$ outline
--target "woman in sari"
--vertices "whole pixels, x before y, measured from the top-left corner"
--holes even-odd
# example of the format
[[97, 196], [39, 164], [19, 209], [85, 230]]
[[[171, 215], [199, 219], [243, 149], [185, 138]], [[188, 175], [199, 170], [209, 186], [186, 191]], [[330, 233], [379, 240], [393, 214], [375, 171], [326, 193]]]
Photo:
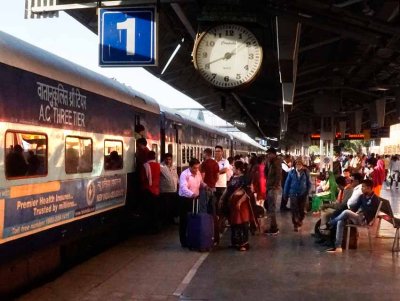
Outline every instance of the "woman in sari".
[[236, 161], [234, 164], [233, 175], [224, 195], [221, 198], [222, 202], [228, 210], [228, 215], [231, 228], [231, 245], [241, 251], [245, 251], [249, 249], [249, 225], [251, 213], [249, 192], [247, 194], [248, 186], [248, 180], [246, 180], [245, 174], [246, 170], [242, 161]]
[[379, 158], [377, 161], [377, 165], [373, 168], [372, 177], [372, 178], [374, 185], [373, 189], [374, 193], [378, 196], [380, 196], [383, 182], [384, 182], [386, 177], [385, 172], [385, 167], [384, 162], [383, 160]]
[[327, 181], [326, 190], [322, 192], [315, 194], [312, 198], [312, 210], [313, 212], [317, 212], [319, 211], [321, 206], [324, 201], [332, 201], [336, 200], [338, 193], [338, 187], [333, 172], [329, 171], [328, 173], [327, 171]]

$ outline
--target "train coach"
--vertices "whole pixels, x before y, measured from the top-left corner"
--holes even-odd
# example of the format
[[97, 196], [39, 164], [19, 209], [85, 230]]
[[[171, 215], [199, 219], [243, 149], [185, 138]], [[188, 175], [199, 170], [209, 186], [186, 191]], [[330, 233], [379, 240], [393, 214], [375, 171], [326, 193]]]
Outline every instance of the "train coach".
[[0, 271], [0, 278], [11, 280], [0, 284], [0, 294], [14, 290], [54, 271], [64, 263], [72, 260], [86, 249], [111, 242], [120, 234], [128, 203], [134, 201], [135, 189], [131, 182], [135, 169], [136, 129], [140, 126], [144, 127], [148, 146], [158, 154], [158, 159], [166, 152], [172, 153], [179, 170], [186, 168], [191, 157], [201, 158], [203, 148], [223, 145], [226, 156], [260, 150], [261, 148], [166, 108], [161, 108], [156, 101], [114, 80], [107, 78], [24, 42], [0, 31], [0, 142], [3, 146], [0, 150]]

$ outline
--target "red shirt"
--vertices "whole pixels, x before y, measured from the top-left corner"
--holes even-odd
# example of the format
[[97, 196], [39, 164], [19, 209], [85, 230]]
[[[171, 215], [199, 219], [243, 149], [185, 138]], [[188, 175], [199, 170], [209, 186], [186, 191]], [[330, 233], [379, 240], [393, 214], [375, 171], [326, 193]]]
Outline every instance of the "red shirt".
[[141, 173], [141, 182], [143, 186], [142, 188], [149, 191], [154, 195], [159, 195], [160, 193], [160, 164], [156, 162], [152, 161], [149, 161], [144, 165], [148, 165], [148, 170], [146, 171], [147, 168], [144, 166]]
[[203, 175], [204, 172], [204, 177], [203, 181], [207, 184], [207, 186], [211, 188], [215, 188], [216, 182], [218, 181], [219, 173], [219, 166], [217, 162], [213, 159], [209, 158], [202, 162], [202, 163], [200, 167], [200, 171]]

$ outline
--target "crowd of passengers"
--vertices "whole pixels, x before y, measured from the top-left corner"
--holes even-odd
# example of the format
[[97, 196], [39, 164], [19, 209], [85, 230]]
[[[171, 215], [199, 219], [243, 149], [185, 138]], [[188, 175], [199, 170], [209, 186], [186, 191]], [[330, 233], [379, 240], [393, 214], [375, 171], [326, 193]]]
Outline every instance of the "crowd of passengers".
[[[204, 150], [201, 162], [193, 157], [189, 162], [189, 167], [179, 175], [172, 159], [172, 154], [166, 153], [161, 163], [156, 163], [156, 153], [148, 149], [146, 138], [137, 139], [136, 159], [143, 202], [143, 210], [149, 219], [149, 224], [156, 232], [166, 223], [179, 222], [179, 236], [182, 247], [187, 247], [186, 234], [188, 213], [192, 212], [194, 199], [200, 199], [200, 212], [207, 212], [213, 216], [214, 224], [214, 245], [219, 245], [220, 234], [227, 223], [231, 227], [231, 246], [241, 251], [249, 250], [249, 234], [259, 228], [259, 217], [267, 213], [267, 224], [264, 234], [275, 236], [280, 232], [276, 218], [277, 204], [281, 212], [290, 211], [294, 231], [298, 232], [302, 226], [306, 211], [310, 209], [321, 214], [320, 232], [325, 235], [318, 237], [318, 242], [330, 244], [329, 252], [342, 252], [341, 246], [344, 224], [349, 221], [358, 224], [368, 223], [373, 217], [378, 207], [380, 191], [387, 174], [391, 176], [398, 173], [396, 156], [386, 164], [389, 169], [385, 171], [385, 159], [371, 154], [364, 162], [361, 155], [357, 155], [355, 160], [350, 156], [336, 157], [333, 163], [333, 172], [322, 173], [318, 174], [316, 193], [312, 198], [312, 205], [307, 207], [312, 187], [310, 169], [315, 169], [314, 161], [310, 157], [305, 164], [302, 158], [295, 158], [289, 155], [278, 154], [274, 148], [268, 148], [266, 155], [258, 156], [252, 155], [247, 157], [239, 156], [223, 158], [223, 147], [217, 145], [214, 149], [215, 157], [212, 157], [213, 150], [209, 148]], [[331, 242], [328, 237], [334, 237]]]

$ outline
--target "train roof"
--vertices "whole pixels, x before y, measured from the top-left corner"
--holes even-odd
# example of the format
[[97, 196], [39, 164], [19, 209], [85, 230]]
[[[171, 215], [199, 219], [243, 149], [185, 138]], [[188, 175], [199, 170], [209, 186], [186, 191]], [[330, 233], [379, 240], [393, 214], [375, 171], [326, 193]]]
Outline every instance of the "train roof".
[[98, 94], [123, 102], [138, 108], [158, 114], [160, 113], [158, 103], [153, 99], [135, 90], [128, 86], [83, 67], [40, 48], [32, 45], [6, 33], [0, 31], [0, 62], [15, 67], [41, 75]]
[[251, 145], [261, 150], [267, 151], [267, 148], [261, 145], [249, 137], [250, 138], [247, 138], [241, 137], [234, 133], [232, 133], [234, 139], [236, 139], [240, 141]]
[[250, 138], [246, 139], [238, 136], [233, 133], [231, 134], [215, 128], [205, 123], [191, 117], [185, 114], [183, 114], [173, 109], [160, 105], [160, 110], [164, 113], [167, 118], [176, 122], [180, 122], [180, 123], [184, 122], [192, 125], [202, 129], [209, 132], [215, 133], [221, 135], [230, 139], [235, 139], [252, 146], [257, 148], [261, 150], [266, 150], [266, 148], [262, 146], [255, 141]]
[[176, 110], [160, 105], [160, 109], [166, 116], [168, 118], [175, 121], [176, 122], [184, 122], [185, 124], [189, 124], [196, 127], [209, 132], [231, 139], [231, 135], [221, 130], [215, 128], [210, 125], [206, 124], [206, 123], [193, 118]]

